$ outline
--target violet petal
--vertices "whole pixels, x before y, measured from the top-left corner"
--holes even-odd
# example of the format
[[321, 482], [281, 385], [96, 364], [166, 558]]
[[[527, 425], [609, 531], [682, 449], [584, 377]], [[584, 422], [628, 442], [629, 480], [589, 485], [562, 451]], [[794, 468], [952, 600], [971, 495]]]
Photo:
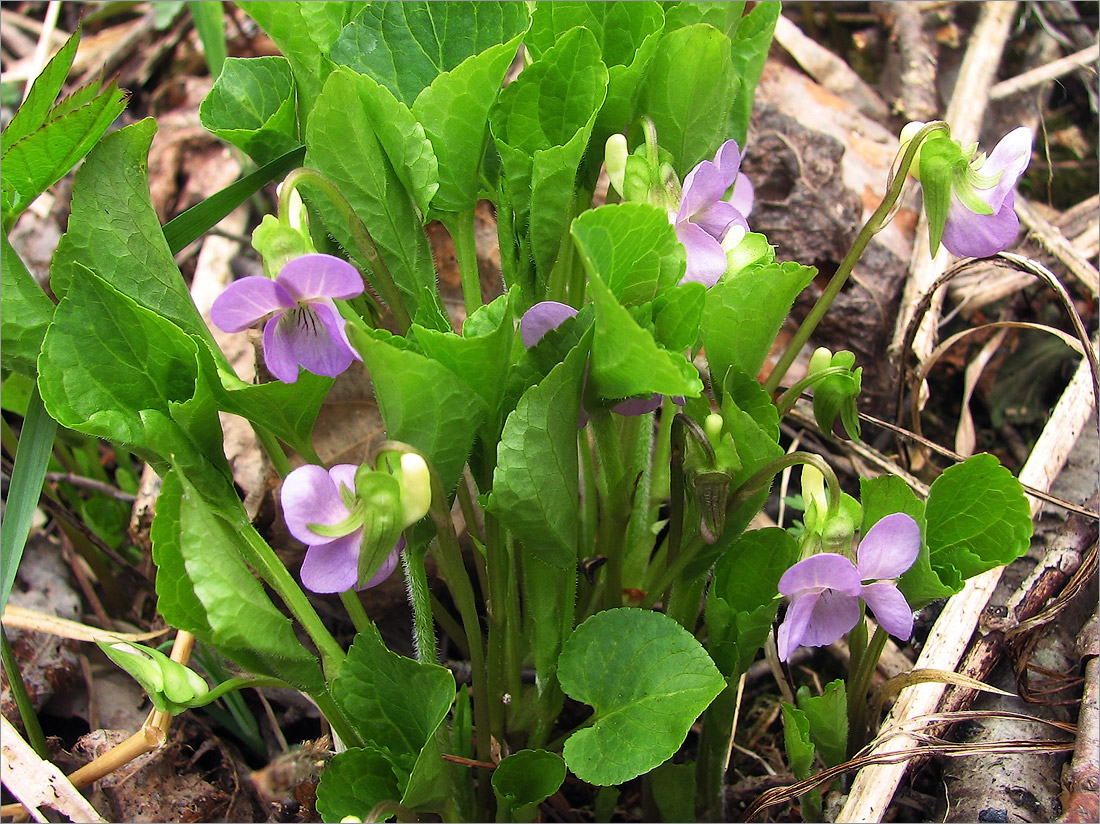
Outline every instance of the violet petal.
[[284, 311], [294, 306], [294, 299], [283, 286], [274, 281], [262, 276], [251, 276], [230, 283], [226, 288], [213, 302], [210, 312], [211, 321], [219, 328], [227, 332], [240, 332], [250, 327], [271, 313]]
[[297, 301], [310, 300], [323, 297], [333, 299], [349, 299], [360, 295], [364, 290], [363, 280], [358, 271], [349, 263], [332, 255], [322, 254], [308, 254], [294, 258], [284, 265], [278, 275], [277, 280]]
[[358, 574], [358, 559], [364, 531], [360, 529], [327, 544], [311, 546], [307, 551], [299, 573], [304, 586], [311, 591], [317, 593], [334, 593], [346, 591], [356, 586]]
[[265, 365], [270, 373], [277, 379], [285, 383], [295, 383], [299, 373], [299, 363], [294, 349], [292, 337], [288, 333], [287, 327], [293, 329], [295, 322], [291, 315], [285, 313], [273, 317], [266, 322], [263, 333], [263, 349]]
[[801, 560], [788, 569], [779, 580], [778, 591], [785, 595], [796, 595], [806, 591], [830, 588], [851, 596], [858, 596], [861, 586], [860, 575], [852, 561], [844, 556], [836, 553], [820, 553]]
[[1014, 243], [1019, 231], [1019, 220], [1014, 210], [1014, 193], [1010, 191], [1005, 198], [999, 211], [991, 215], [979, 215], [966, 208], [957, 197], [952, 196], [941, 242], [952, 254], [961, 257], [988, 257], [1006, 249]]
[[567, 319], [576, 315], [578, 311], [570, 305], [553, 301], [543, 301], [532, 306], [523, 316], [520, 323], [521, 340], [526, 348], [530, 348], [537, 344], [547, 332], [557, 328]]
[[344, 329], [346, 322], [330, 299], [319, 299], [300, 309], [297, 316], [298, 323], [294, 334], [293, 349], [298, 362], [311, 373], [332, 377], [336, 377], [345, 371], [359, 356], [348, 343]]
[[876, 621], [889, 634], [901, 640], [908, 640], [911, 635], [914, 621], [912, 609], [896, 585], [888, 581], [881, 581], [862, 587], [861, 596], [873, 614]]
[[350, 513], [340, 494], [339, 485], [345, 483], [349, 468], [353, 488], [356, 467], [352, 465], [339, 465], [328, 470], [314, 464], [307, 464], [293, 470], [284, 479], [281, 490], [280, 499], [285, 521], [289, 532], [296, 538], [304, 543], [312, 545], [326, 544], [335, 541], [334, 537], [318, 535], [309, 528], [309, 524], [336, 524], [348, 518]]
[[980, 169], [981, 174], [994, 174], [1000, 172], [1001, 176], [997, 183], [989, 190], [977, 190], [979, 197], [990, 205], [995, 212], [1000, 211], [1008, 194], [1014, 190], [1020, 178], [1029, 165], [1032, 153], [1033, 135], [1029, 128], [1021, 126], [1005, 135], [990, 154]]
[[738, 212], [743, 216], [747, 218], [751, 212], [754, 202], [754, 188], [749, 178], [744, 174], [739, 172], [735, 181], [733, 191], [728, 201], [738, 210]]
[[678, 239], [685, 246], [687, 253], [687, 268], [681, 282], [701, 282], [708, 288], [714, 285], [724, 273], [727, 267], [726, 254], [720, 243], [699, 226], [686, 221], [677, 224], [675, 228]]
[[612, 407], [612, 412], [624, 416], [637, 416], [653, 412], [661, 406], [663, 396], [659, 394], [655, 393], [648, 397], [628, 398]]
[[818, 592], [795, 597], [788, 607], [784, 619], [777, 632], [777, 649], [780, 660], [786, 661], [795, 648], [802, 645], [802, 640], [819, 596]]
[[691, 223], [700, 227], [716, 240], [721, 241], [732, 226], [736, 224], [747, 228], [747, 223], [742, 215], [732, 204], [725, 201], [719, 200], [703, 208], [692, 217]]
[[874, 524], [861, 541], [857, 550], [858, 576], [863, 580], [895, 579], [909, 569], [917, 558], [921, 543], [920, 527], [913, 518], [903, 513], [894, 513], [883, 518]]
[[823, 591], [815, 602], [801, 641], [802, 646], [825, 646], [838, 640], [855, 626], [860, 617], [858, 598], [830, 589]]

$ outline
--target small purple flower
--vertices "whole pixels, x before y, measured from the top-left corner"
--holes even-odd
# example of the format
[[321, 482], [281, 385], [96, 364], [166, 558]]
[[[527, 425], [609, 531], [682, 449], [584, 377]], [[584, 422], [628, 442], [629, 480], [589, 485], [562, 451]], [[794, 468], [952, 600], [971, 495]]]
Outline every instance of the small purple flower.
[[361, 586], [357, 586], [359, 561], [365, 528], [361, 525], [340, 536], [319, 535], [312, 527], [319, 525], [334, 526], [351, 520], [357, 465], [339, 464], [328, 470], [316, 465], [305, 465], [294, 470], [285, 477], [281, 493], [281, 504], [288, 529], [293, 536], [308, 546], [300, 573], [303, 586], [316, 593], [337, 593], [353, 588], [364, 589], [381, 584], [394, 570], [404, 545], [404, 538], [400, 539], [377, 573]]
[[[685, 178], [679, 207], [673, 221], [678, 238], [687, 249], [687, 271], [682, 281], [699, 281], [708, 288], [714, 285], [727, 268], [726, 252], [738, 243], [749, 229], [746, 217], [753, 204], [753, 189], [747, 177], [739, 171], [741, 152], [735, 140], [728, 140], [719, 149], [713, 161], [703, 160]], [[729, 200], [723, 198], [732, 185], [734, 190]]]
[[293, 383], [298, 379], [299, 365], [313, 373], [334, 378], [362, 357], [350, 346], [345, 330], [346, 322], [332, 300], [354, 298], [364, 291], [363, 281], [357, 270], [347, 262], [330, 255], [308, 254], [295, 258], [283, 266], [275, 280], [259, 276], [247, 277], [231, 283], [213, 303], [210, 319], [225, 332], [240, 332], [267, 317], [263, 333], [263, 350], [267, 368], [280, 382]]
[[916, 561], [921, 542], [920, 528], [914, 519], [902, 512], [883, 517], [874, 525], [859, 544], [855, 564], [847, 557], [833, 553], [816, 554], [796, 563], [781, 578], [778, 585], [779, 593], [793, 597], [777, 635], [778, 654], [781, 660], [786, 660], [797, 646], [823, 646], [832, 643], [851, 630], [860, 618], [859, 598], [865, 602], [882, 628], [895, 637], [905, 640], [912, 634], [913, 612], [894, 581]]
[[[569, 305], [553, 301], [543, 301], [532, 306], [521, 318], [520, 327], [521, 339], [525, 347], [529, 349], [536, 345], [546, 334], [577, 314], [577, 310]], [[662, 396], [654, 392], [650, 397], [627, 398], [611, 408], [614, 413], [625, 416], [639, 416], [656, 410], [661, 406]], [[582, 408], [580, 412], [578, 427], [584, 426], [588, 419], [587, 412]], [[672, 399], [682, 406], [685, 398], [678, 396]], [[585, 375], [587, 381], [587, 365]]]
[[[1003, 137], [982, 165], [971, 168], [967, 176], [968, 180], [959, 181], [953, 189], [941, 242], [949, 251], [958, 256], [983, 257], [995, 254], [1009, 247], [1016, 239], [1019, 228], [1019, 220], [1014, 210], [1014, 188], [1030, 162], [1034, 135], [1028, 127], [1019, 127]], [[969, 208], [959, 196], [957, 186], [969, 186], [967, 195], [975, 196], [992, 210], [991, 214], [980, 214]], [[983, 188], [979, 186], [983, 179], [991, 184]]]

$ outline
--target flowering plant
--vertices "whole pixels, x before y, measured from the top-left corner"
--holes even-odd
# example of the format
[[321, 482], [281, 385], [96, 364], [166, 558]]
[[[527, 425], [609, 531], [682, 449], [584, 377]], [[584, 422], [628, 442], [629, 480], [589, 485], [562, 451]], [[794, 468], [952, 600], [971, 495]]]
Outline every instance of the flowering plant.
[[[34, 379], [46, 413], [64, 427], [113, 441], [149, 462], [163, 478], [151, 535], [160, 615], [236, 663], [244, 683], [281, 683], [308, 694], [330, 724], [338, 749], [321, 776], [316, 803], [325, 821], [434, 814], [449, 820], [530, 820], [570, 772], [587, 786], [608, 787], [641, 778], [656, 809], [680, 809], [667, 769], [691, 777], [694, 814], [718, 820], [738, 681], [778, 627], [778, 660], [848, 634], [854, 661], [847, 709], [854, 748], [865, 735], [868, 674], [888, 634], [908, 638], [914, 610], [961, 590], [964, 580], [1024, 552], [1032, 523], [1018, 481], [987, 454], [945, 471], [922, 500], [897, 477], [863, 478], [857, 501], [821, 458], [781, 444], [780, 417], [809, 389], [824, 429], [838, 417], [857, 438], [860, 370], [850, 352], [818, 356], [805, 380], [775, 391], [869, 240], [892, 213], [907, 171], [919, 172], [935, 237], [952, 251], [988, 254], [1012, 241], [1011, 192], [1025, 165], [1031, 138], [1015, 132], [984, 160], [951, 141], [946, 123], [909, 129], [885, 198], [774, 369], [757, 379], [794, 302], [817, 271], [797, 261], [780, 261], [765, 237], [751, 231], [753, 186], [740, 170], [754, 91], [779, 10], [777, 3], [739, 4], [410, 3], [338, 4], [240, 2], [284, 55], [229, 61], [202, 108], [203, 124], [254, 158], [262, 181], [283, 177], [278, 210], [253, 235], [266, 273], [233, 282], [212, 306], [212, 323], [235, 334], [263, 321], [262, 354], [269, 376], [250, 384], [237, 377], [194, 305], [172, 256], [190, 240], [188, 222], [159, 225], [142, 171], [156, 124], [146, 119], [106, 136], [77, 174], [72, 215], [52, 270], [55, 296], [17, 320], [36, 357], [4, 362]], [[303, 564], [287, 566], [243, 510], [223, 448], [219, 410], [247, 418], [281, 480], [281, 513], [291, 535], [307, 547]], [[314, 448], [313, 425], [335, 377], [366, 370], [389, 440], [356, 462], [325, 465]], [[388, 651], [359, 596], [402, 567], [413, 617], [415, 658]], [[799, 465], [812, 514], [800, 539], [780, 528], [750, 529], [779, 473]], [[444, 313], [424, 226], [436, 220], [454, 239], [465, 305], [459, 320]], [[474, 208], [480, 197], [495, 207], [505, 292], [485, 302], [475, 254]], [[117, 653], [148, 684], [187, 683], [165, 707], [194, 706], [201, 686], [133, 647]], [[353, 644], [342, 645], [304, 592], [339, 595], [357, 631]], [[438, 628], [469, 658], [469, 691], [442, 662]], [[700, 715], [703, 729], [690, 767], [672, 763]], [[604, 156], [612, 190], [605, 204], [593, 200]], [[502, 84], [522, 42], [527, 57], [518, 78]], [[862, 619], [865, 604], [880, 626], [869, 643]], [[999, 507], [968, 507], [980, 495], [997, 495]], [[579, 705], [593, 709], [576, 730]]]

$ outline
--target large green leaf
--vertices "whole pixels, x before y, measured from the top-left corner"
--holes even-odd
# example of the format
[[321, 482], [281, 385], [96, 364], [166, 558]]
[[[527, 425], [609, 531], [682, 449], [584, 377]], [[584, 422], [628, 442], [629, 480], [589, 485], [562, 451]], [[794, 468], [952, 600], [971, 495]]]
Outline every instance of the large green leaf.
[[18, 254], [11, 246], [5, 234], [0, 240], [0, 288], [3, 295], [4, 310], [0, 319], [0, 358], [4, 371], [15, 371], [33, 379], [37, 374], [37, 360], [45, 333], [54, 311], [54, 305], [26, 268]]
[[635, 306], [652, 300], [661, 292], [674, 288], [683, 276], [686, 266], [686, 253], [665, 213], [656, 207], [643, 203], [625, 203], [604, 206], [584, 212], [573, 221], [571, 229], [575, 244], [590, 275], [599, 277], [623, 306]]
[[94, 273], [82, 270], [56, 308], [54, 321], [46, 332], [39, 361], [39, 385], [46, 408], [62, 426], [124, 444], [141, 452], [142, 456], [163, 466], [172, 451], [179, 459], [200, 462], [205, 459], [225, 467], [221, 447], [221, 431], [209, 393], [200, 387], [199, 344], [169, 321], [132, 301]]
[[791, 262], [785, 262], [747, 268], [720, 281], [707, 291], [703, 322], [703, 341], [710, 368], [716, 396], [731, 365], [750, 375], [757, 374], [797, 296], [810, 282], [816, 273], [815, 268]]
[[491, 781], [499, 806], [511, 814], [509, 820], [517, 821], [532, 820], [537, 810], [537, 805], [557, 791], [565, 779], [566, 767], [560, 755], [544, 750], [528, 750], [524, 749], [504, 758], [493, 773]]
[[776, 0], [766, 0], [756, 4], [752, 10], [740, 20], [732, 39], [732, 60], [740, 82], [730, 113], [730, 136], [744, 149], [756, 89], [771, 43], [776, 23], [783, 6]]
[[838, 678], [827, 685], [822, 695], [812, 696], [808, 687], [804, 685], [797, 690], [796, 698], [799, 709], [804, 713], [808, 722], [809, 735], [827, 768], [836, 766], [847, 760], [848, 726], [847, 703], [845, 682]]
[[679, 624], [664, 614], [636, 609], [621, 608], [599, 612], [580, 625], [565, 644], [560, 658], [558, 674], [561, 685], [568, 696], [594, 706], [594, 724], [570, 735], [563, 752], [567, 765], [578, 778], [600, 786], [619, 784], [653, 769], [676, 753], [693, 722], [727, 684], [699, 642]]
[[411, 107], [419, 94], [441, 73], [451, 71], [468, 58], [511, 40], [526, 29], [528, 16], [525, 3], [475, 2], [435, 2], [372, 3], [347, 26], [331, 46], [330, 57], [336, 63], [370, 76], [393, 93], [396, 98]]
[[499, 93], [504, 76], [516, 53], [519, 34], [511, 39], [468, 58], [451, 70], [440, 73], [416, 98], [411, 109], [431, 142], [439, 162], [439, 188], [432, 203], [434, 213], [461, 212], [473, 209], [478, 196], [478, 174], [485, 151], [489, 112]]
[[724, 33], [706, 24], [697, 24], [665, 33], [651, 64], [640, 108], [652, 118], [656, 126], [659, 143], [672, 154], [674, 168], [681, 179], [701, 160], [710, 159], [727, 137], [729, 116], [740, 82], [734, 70], [731, 55], [731, 41]]
[[349, 816], [365, 819], [366, 813], [381, 801], [400, 802], [402, 795], [399, 779], [393, 763], [386, 753], [374, 747], [349, 749], [334, 756], [324, 770], [317, 788], [317, 810], [323, 822], [340, 822]]
[[489, 413], [487, 422], [490, 427], [496, 427], [490, 434], [495, 442], [502, 415], [508, 410], [502, 408], [506, 380], [508, 376], [515, 329], [510, 297], [505, 295], [480, 308], [464, 322], [463, 335], [412, 325], [411, 332], [426, 355], [451, 370], [481, 397]]
[[6, 224], [14, 214], [20, 214], [34, 199], [64, 176], [100, 139], [125, 107], [127, 96], [112, 82], [106, 89], [77, 108], [52, 117], [39, 128], [11, 145], [3, 154], [2, 200]]
[[485, 417], [485, 403], [465, 382], [443, 365], [418, 353], [401, 348], [401, 338], [385, 338], [382, 332], [376, 337], [353, 327], [348, 329], [351, 341], [361, 354], [374, 382], [374, 390], [389, 438], [406, 442], [422, 452], [435, 467], [446, 490], [453, 487], [465, 463], [475, 434]]
[[527, 236], [536, 271], [544, 280], [558, 255], [564, 233], [573, 215], [574, 181], [597, 115], [606, 95], [608, 75], [600, 55], [600, 48], [593, 35], [584, 28], [571, 29], [503, 91], [490, 116], [490, 128], [503, 166], [506, 188], [516, 214], [517, 233]]
[[281, 56], [265, 56], [252, 58], [227, 58], [221, 74], [199, 108], [200, 122], [208, 130], [246, 152], [257, 164], [262, 166], [302, 144], [298, 137], [294, 81], [289, 62]]
[[527, 390], [507, 419], [498, 447], [490, 507], [523, 544], [525, 550], [541, 561], [559, 569], [572, 569], [577, 561], [578, 485], [577, 425], [584, 370], [589, 348], [586, 341], [579, 345], [539, 383]]
[[201, 493], [182, 473], [174, 469], [165, 478], [152, 529], [157, 576], [158, 610], [170, 624], [190, 632], [251, 672], [278, 677], [306, 691], [324, 688], [324, 680], [315, 655], [300, 644], [290, 619], [277, 610], [244, 561], [239, 550], [241, 528], [252, 529], [243, 513], [229, 521], [218, 509], [240, 504], [228, 483]]
[[944, 471], [931, 486], [925, 510], [927, 540], [932, 567], [943, 577], [948, 569], [957, 571], [965, 580], [995, 567], [1006, 565], [1027, 552], [1033, 528], [1029, 505], [1019, 481], [990, 454], [978, 454]]
[[289, 62], [293, 70], [299, 97], [298, 104], [301, 121], [305, 122], [333, 64], [325, 54], [344, 28], [365, 4], [357, 2], [300, 2], [289, 0], [278, 2], [263, 2], [259, 0], [239, 0], [238, 5], [257, 22], [272, 39]]
[[157, 126], [151, 117], [106, 136], [93, 150], [76, 175], [67, 232], [61, 239], [51, 272], [51, 288], [60, 299], [69, 291], [80, 267], [86, 267], [108, 282], [113, 288], [187, 332], [212, 341], [208, 328], [198, 314], [187, 286], [176, 265], [151, 202], [147, 173], [147, 153]]
[[590, 376], [593, 388], [600, 397], [612, 399], [651, 394], [698, 396], [702, 391], [702, 383], [695, 368], [682, 354], [671, 352], [660, 347], [651, 333], [639, 325], [598, 276], [588, 281], [589, 293], [596, 307], [595, 332]]
[[45, 123], [64, 85], [76, 54], [80, 38], [79, 32], [72, 34], [42, 69], [20, 106], [0, 135], [0, 152], [5, 154], [14, 143], [36, 131]]
[[[424, 288], [435, 289], [436, 278], [431, 253], [412, 197], [395, 171], [372, 125], [371, 93], [376, 86], [371, 79], [345, 70], [337, 70], [330, 75], [310, 117], [306, 132], [306, 165], [320, 172], [336, 184], [371, 234], [412, 315]], [[348, 251], [358, 256], [358, 250], [351, 241], [351, 232], [325, 197], [319, 197], [317, 204], [329, 228]]]
[[778, 582], [783, 573], [798, 560], [799, 545], [784, 529], [772, 528], [746, 532], [726, 551], [716, 564], [706, 606], [706, 621], [708, 629], [708, 650], [726, 678], [735, 678], [747, 670], [766, 640], [779, 607]]
[[408, 759], [410, 766], [433, 736], [448, 713], [456, 693], [454, 676], [444, 667], [414, 660], [389, 651], [374, 625], [369, 625], [358, 634], [332, 687], [333, 696], [362, 740], [399, 760]]
[[645, 71], [656, 50], [662, 31], [664, 15], [658, 2], [641, 2], [619, 3], [597, 2], [552, 2], [537, 5], [532, 17], [532, 28], [524, 43], [537, 60], [562, 34], [575, 27], [583, 27], [594, 34], [601, 49], [602, 59], [608, 70], [608, 92], [593, 132], [593, 145], [601, 150], [591, 152], [591, 161], [597, 168], [602, 158], [602, 145], [610, 134], [624, 131], [634, 117], [636, 101]]

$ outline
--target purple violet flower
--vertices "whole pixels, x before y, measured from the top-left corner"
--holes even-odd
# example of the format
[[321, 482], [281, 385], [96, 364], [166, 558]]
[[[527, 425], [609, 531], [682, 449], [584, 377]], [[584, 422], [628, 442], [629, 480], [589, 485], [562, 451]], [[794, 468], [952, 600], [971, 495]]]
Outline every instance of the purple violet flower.
[[[957, 191], [953, 189], [941, 242], [952, 253], [961, 257], [986, 257], [1007, 249], [1016, 239], [1019, 228], [1019, 220], [1014, 210], [1014, 188], [1031, 160], [1033, 138], [1032, 131], [1026, 127], [1018, 127], [1004, 136], [982, 164], [970, 169], [967, 180], [959, 181], [957, 185], [970, 186], [970, 195], [975, 196], [992, 210], [992, 214], [979, 214], [964, 204]], [[973, 183], [975, 179], [995, 182], [985, 188]]]
[[[578, 310], [569, 305], [553, 301], [542, 301], [531, 307], [521, 318], [520, 327], [521, 339], [525, 347], [529, 349], [536, 345], [545, 334], [561, 325], [564, 321], [576, 315]], [[612, 412], [625, 416], [639, 416], [656, 410], [661, 406], [662, 396], [654, 392], [650, 397], [628, 398], [612, 407]], [[579, 415], [578, 428], [584, 426], [588, 419], [587, 412], [582, 408]], [[675, 396], [672, 401], [681, 405], [685, 402], [683, 396]], [[587, 365], [584, 377], [587, 381]]]
[[341, 593], [352, 588], [365, 589], [381, 584], [394, 570], [404, 545], [403, 536], [397, 543], [378, 571], [363, 586], [357, 586], [359, 558], [365, 531], [362, 525], [341, 536], [325, 536], [314, 531], [310, 525], [336, 525], [347, 521], [353, 513], [347, 502], [355, 493], [355, 479], [358, 466], [340, 463], [327, 470], [317, 465], [304, 465], [290, 472], [284, 480], [281, 493], [281, 504], [288, 529], [293, 536], [308, 546], [300, 573], [303, 586], [316, 593]]
[[[747, 177], [739, 171], [741, 152], [735, 140], [728, 140], [718, 150], [713, 161], [704, 160], [688, 173], [683, 185], [680, 204], [673, 221], [678, 238], [687, 249], [687, 269], [683, 281], [698, 281], [710, 289], [727, 269], [726, 252], [738, 243], [749, 229], [746, 217], [753, 204], [753, 188]], [[732, 185], [734, 189], [729, 200], [723, 198]]]
[[365, 290], [361, 276], [352, 265], [334, 256], [322, 254], [307, 254], [293, 259], [283, 266], [275, 280], [260, 276], [247, 277], [231, 283], [214, 302], [211, 311], [211, 320], [225, 332], [240, 332], [267, 317], [263, 333], [263, 351], [267, 368], [280, 382], [293, 383], [298, 379], [299, 365], [312, 373], [333, 377], [340, 374], [361, 357], [350, 345], [345, 330], [346, 322], [332, 300], [354, 298]]
[[834, 553], [818, 553], [794, 564], [781, 578], [778, 585], [779, 593], [793, 597], [777, 635], [778, 655], [785, 662], [797, 646], [823, 646], [832, 643], [851, 630], [860, 618], [859, 598], [865, 602], [882, 628], [899, 639], [906, 640], [912, 635], [913, 613], [895, 581], [916, 561], [921, 542], [920, 528], [914, 519], [902, 512], [881, 518], [868, 532], [858, 546], [855, 565], [848, 557]]

